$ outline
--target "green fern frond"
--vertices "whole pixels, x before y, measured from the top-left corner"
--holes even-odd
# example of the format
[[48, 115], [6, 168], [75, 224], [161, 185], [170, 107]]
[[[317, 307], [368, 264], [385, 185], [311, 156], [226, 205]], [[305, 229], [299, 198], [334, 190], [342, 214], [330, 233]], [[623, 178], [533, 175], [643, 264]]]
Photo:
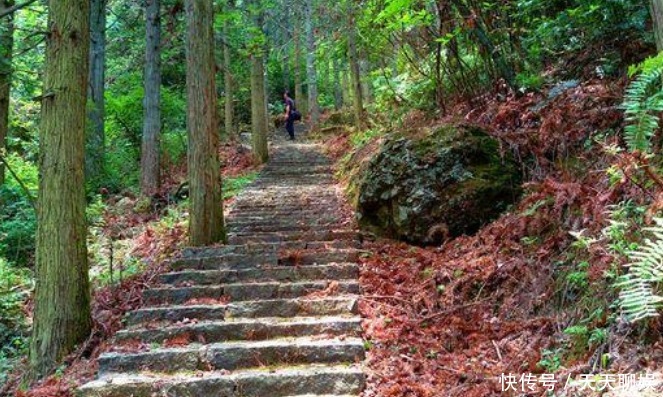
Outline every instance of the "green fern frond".
[[659, 315], [659, 311], [663, 306], [663, 297], [657, 294], [656, 290], [663, 281], [663, 218], [654, 218], [656, 226], [645, 229], [653, 234], [653, 239], [646, 239], [643, 245], [636, 250], [629, 252], [629, 273], [625, 275], [617, 285], [621, 289], [620, 296], [620, 307], [629, 321], [634, 322]]
[[630, 150], [634, 151], [649, 152], [652, 146], [651, 142], [659, 127], [659, 114], [663, 109], [663, 89], [662, 85], [663, 67], [663, 51], [658, 55], [648, 59], [630, 70], [631, 75], [638, 74], [625, 91], [625, 98], [622, 107], [624, 111], [627, 125], [625, 129], [625, 139]]

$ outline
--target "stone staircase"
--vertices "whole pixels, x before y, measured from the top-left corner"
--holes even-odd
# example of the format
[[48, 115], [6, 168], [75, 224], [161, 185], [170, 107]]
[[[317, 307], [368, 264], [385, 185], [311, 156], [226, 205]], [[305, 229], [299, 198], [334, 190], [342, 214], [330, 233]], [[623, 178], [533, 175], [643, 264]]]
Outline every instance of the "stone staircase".
[[227, 218], [229, 241], [227, 246], [185, 250], [181, 258], [173, 263], [169, 272], [160, 276], [160, 286], [144, 292], [145, 307], [128, 314], [125, 328], [117, 334], [112, 350], [99, 357], [99, 378], [77, 390], [80, 397], [128, 397], [179, 396], [254, 397], [359, 396], [366, 381], [361, 368], [364, 352], [357, 302], [359, 292], [357, 258], [359, 254], [357, 234], [341, 209], [344, 201], [331, 176], [331, 165], [314, 144], [285, 143], [272, 147], [272, 157], [257, 180], [236, 199]]

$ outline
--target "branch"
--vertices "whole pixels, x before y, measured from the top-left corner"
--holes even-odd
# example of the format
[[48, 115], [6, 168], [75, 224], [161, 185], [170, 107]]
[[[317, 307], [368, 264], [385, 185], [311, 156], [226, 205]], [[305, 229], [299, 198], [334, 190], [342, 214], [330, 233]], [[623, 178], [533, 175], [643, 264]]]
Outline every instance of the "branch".
[[0, 162], [2, 162], [13, 177], [17, 182], [23, 191], [34, 210], [37, 211], [37, 207], [35, 199], [32, 195], [27, 187], [23, 182], [13, 170], [2, 154], [0, 154]]
[[28, 0], [22, 3], [18, 4], [17, 4], [4, 10], [0, 11], [0, 18], [2, 18], [11, 14], [36, 2], [38, 0]]

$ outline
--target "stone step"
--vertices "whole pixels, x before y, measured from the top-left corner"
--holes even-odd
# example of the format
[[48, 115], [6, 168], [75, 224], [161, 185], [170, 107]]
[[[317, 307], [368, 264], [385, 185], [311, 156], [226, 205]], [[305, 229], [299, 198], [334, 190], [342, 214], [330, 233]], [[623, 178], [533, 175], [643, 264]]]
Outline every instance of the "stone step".
[[222, 302], [228, 300], [232, 302], [264, 299], [268, 300], [277, 299], [287, 299], [307, 296], [313, 292], [322, 291], [332, 287], [328, 293], [331, 296], [342, 294], [359, 294], [359, 285], [356, 280], [331, 281], [313, 281], [286, 283], [272, 282], [231, 284], [212, 286], [177, 287], [155, 288], [144, 291], [143, 296], [146, 303], [150, 305], [184, 304], [201, 300]]
[[163, 274], [158, 277], [160, 284], [181, 285], [210, 285], [245, 282], [268, 281], [295, 281], [335, 279], [350, 279], [359, 277], [359, 270], [358, 265], [349, 263], [342, 263], [338, 264], [301, 266], [289, 266], [259, 267], [237, 270], [187, 270]]
[[264, 243], [268, 242], [273, 243], [279, 243], [289, 241], [296, 241], [300, 242], [305, 241], [328, 241], [348, 239], [355, 240], [359, 238], [360, 234], [356, 231], [349, 229], [339, 229], [335, 230], [320, 230], [304, 232], [303, 231], [275, 232], [248, 233], [244, 232], [228, 232], [228, 242], [231, 244], [241, 244]]
[[143, 343], [161, 343], [171, 340], [176, 340], [180, 343], [212, 343], [236, 340], [261, 340], [288, 337], [299, 337], [319, 335], [336, 336], [349, 336], [358, 337], [361, 333], [361, 322], [359, 317], [299, 317], [290, 319], [276, 318], [244, 319], [230, 319], [226, 321], [187, 323], [163, 327], [120, 330], [115, 336], [116, 342], [139, 341]]
[[301, 316], [330, 316], [343, 315], [348, 313], [357, 314], [357, 298], [353, 296], [340, 296], [312, 299], [281, 299], [237, 302], [225, 304], [207, 304], [184, 306], [148, 307], [129, 312], [124, 322], [129, 326], [140, 326], [147, 323], [172, 323], [191, 320], [205, 321], [209, 320], [213, 321], [228, 318], [292, 317]]
[[363, 341], [358, 338], [315, 339], [308, 337], [289, 338], [260, 341], [234, 341], [198, 346], [194, 345], [178, 348], [159, 348], [148, 352], [128, 353], [104, 353], [98, 358], [100, 373], [149, 371], [169, 373], [187, 371], [235, 370], [245, 368], [270, 366], [282, 364], [293, 365], [325, 363], [330, 364], [353, 363], [363, 360], [365, 353]]
[[247, 254], [268, 253], [296, 249], [302, 250], [307, 249], [323, 249], [346, 248], [353, 248], [357, 241], [339, 240], [333, 240], [331, 241], [289, 241], [277, 243], [267, 242], [260, 242], [251, 244], [229, 245], [218, 247], [205, 247], [203, 248], [193, 247], [182, 249], [181, 258], [192, 258], [215, 257], [231, 254]]
[[359, 258], [360, 251], [352, 248], [346, 248], [344, 249], [331, 249], [320, 252], [309, 250], [295, 250], [291, 251], [285, 250], [278, 252], [252, 253], [246, 254], [228, 254], [219, 256], [182, 258], [174, 261], [170, 264], [170, 268], [174, 271], [183, 270], [236, 270], [252, 268], [257, 266], [272, 265], [319, 265], [333, 263], [339, 263], [356, 262]]
[[79, 397], [149, 397], [166, 395], [176, 397], [280, 397], [304, 395], [358, 395], [365, 386], [365, 377], [358, 366], [311, 366], [262, 369], [238, 371], [228, 374], [224, 372], [206, 372], [194, 374], [130, 374], [124, 375], [110, 374], [86, 385], [79, 389]]

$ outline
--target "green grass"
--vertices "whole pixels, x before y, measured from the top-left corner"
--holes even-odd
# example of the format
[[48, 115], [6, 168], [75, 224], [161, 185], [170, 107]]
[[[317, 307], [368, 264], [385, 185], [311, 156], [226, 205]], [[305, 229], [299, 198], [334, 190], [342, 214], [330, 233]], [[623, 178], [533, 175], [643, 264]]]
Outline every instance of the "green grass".
[[235, 177], [229, 177], [223, 180], [223, 199], [229, 199], [235, 197], [239, 193], [249, 184], [256, 180], [258, 173], [256, 172], [251, 172], [246, 174]]

